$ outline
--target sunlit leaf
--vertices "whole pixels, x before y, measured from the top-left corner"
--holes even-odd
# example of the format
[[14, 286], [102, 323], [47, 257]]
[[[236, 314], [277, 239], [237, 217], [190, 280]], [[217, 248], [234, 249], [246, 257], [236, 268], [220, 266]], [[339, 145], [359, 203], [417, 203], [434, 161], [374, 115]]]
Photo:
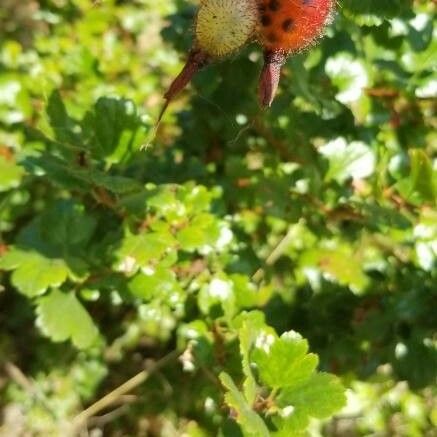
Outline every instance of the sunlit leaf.
[[65, 293], [55, 289], [48, 294], [42, 297], [38, 301], [37, 311], [38, 317], [37, 322], [42, 331], [54, 341], [61, 342], [70, 339], [77, 348], [84, 349], [90, 347], [96, 342], [98, 335], [98, 331], [91, 318], [88, 313], [73, 293]]

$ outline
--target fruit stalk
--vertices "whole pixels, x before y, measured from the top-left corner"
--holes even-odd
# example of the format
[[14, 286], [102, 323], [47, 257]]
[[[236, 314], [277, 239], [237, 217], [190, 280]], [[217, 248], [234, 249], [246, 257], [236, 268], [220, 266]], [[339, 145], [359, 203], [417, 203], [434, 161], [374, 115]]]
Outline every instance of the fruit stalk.
[[169, 88], [164, 95], [164, 97], [168, 102], [174, 99], [178, 93], [182, 91], [192, 79], [197, 72], [207, 65], [210, 61], [210, 57], [204, 52], [200, 49], [195, 48], [190, 51], [187, 61], [184, 66], [182, 70], [172, 83]]

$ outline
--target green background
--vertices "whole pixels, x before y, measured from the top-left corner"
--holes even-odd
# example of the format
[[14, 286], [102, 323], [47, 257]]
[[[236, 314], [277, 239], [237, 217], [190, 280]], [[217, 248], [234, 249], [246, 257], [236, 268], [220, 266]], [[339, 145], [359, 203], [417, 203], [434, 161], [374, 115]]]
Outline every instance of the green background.
[[[436, 327], [437, 323], [436, 100], [437, 96], [435, 2], [424, 0], [342, 0], [323, 40], [309, 51], [291, 57], [285, 67], [278, 95], [271, 109], [260, 110], [255, 93], [263, 56], [257, 43], [205, 69], [171, 105], [154, 139], [152, 128], [163, 102], [162, 95], [181, 68], [191, 44], [195, 3], [178, 0], [96, 1], [86, 0], [3, 0], [0, 7], [0, 410], [0, 436], [67, 436], [79, 413], [143, 369], [153, 369], [149, 378], [74, 428], [79, 435], [130, 436], [401, 436], [436, 436], [437, 410], [434, 394], [437, 369]], [[167, 357], [161, 370], [152, 368], [161, 357]]]

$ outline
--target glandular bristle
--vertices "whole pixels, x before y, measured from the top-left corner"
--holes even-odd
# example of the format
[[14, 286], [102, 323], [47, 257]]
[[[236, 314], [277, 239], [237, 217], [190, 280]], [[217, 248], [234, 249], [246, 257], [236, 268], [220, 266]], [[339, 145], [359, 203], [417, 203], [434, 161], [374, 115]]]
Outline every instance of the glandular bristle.
[[213, 58], [220, 58], [230, 54], [241, 48], [254, 34], [256, 30], [259, 16], [258, 5], [257, 0], [203, 0], [198, 11], [195, 27], [196, 44], [202, 50]]

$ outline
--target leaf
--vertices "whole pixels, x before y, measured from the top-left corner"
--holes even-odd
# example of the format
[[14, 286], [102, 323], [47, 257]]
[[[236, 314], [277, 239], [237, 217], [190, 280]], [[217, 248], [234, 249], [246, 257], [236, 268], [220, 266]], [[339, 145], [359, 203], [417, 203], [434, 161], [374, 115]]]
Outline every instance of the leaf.
[[422, 335], [416, 335], [403, 342], [399, 341], [394, 348], [394, 358], [392, 362], [394, 370], [400, 379], [407, 379], [413, 389], [419, 389], [424, 388], [434, 383], [437, 377], [437, 346], [430, 341], [424, 341]]
[[147, 301], [156, 298], [168, 303], [170, 307], [183, 302], [183, 291], [176, 278], [175, 274], [167, 268], [158, 267], [154, 269], [149, 268], [138, 274], [129, 282], [128, 287], [129, 291], [135, 296]]
[[364, 63], [360, 59], [355, 59], [348, 53], [337, 53], [334, 57], [330, 57], [327, 61], [325, 67], [326, 72], [329, 77], [338, 90], [336, 97], [337, 100], [345, 105], [354, 103], [363, 97], [365, 88], [369, 86], [369, 77], [366, 71]]
[[235, 315], [236, 307], [235, 297], [233, 285], [233, 282], [228, 279], [224, 274], [213, 278], [212, 279], [209, 284], [205, 284], [200, 291], [198, 295], [198, 304], [199, 308], [204, 314], [208, 314], [213, 309], [218, 306], [222, 308], [224, 313], [230, 318]]
[[127, 235], [123, 240], [121, 247], [117, 252], [119, 260], [117, 266], [118, 270], [128, 273], [133, 273], [141, 267], [148, 267], [149, 262], [153, 260], [158, 260], [163, 257], [166, 253], [174, 249], [176, 241], [168, 231], [163, 230], [162, 232], [158, 232], [144, 233], [136, 235]]
[[269, 333], [260, 333], [255, 342], [255, 347], [251, 355], [251, 360], [256, 364], [260, 379], [266, 385], [274, 389], [285, 387], [293, 386], [307, 380], [316, 369], [318, 362], [318, 358], [314, 353], [307, 354], [308, 350], [308, 343], [300, 335], [293, 331], [282, 334], [280, 339]]
[[411, 162], [411, 173], [410, 177], [411, 185], [411, 190], [418, 193], [423, 199], [435, 202], [437, 199], [437, 173], [433, 171], [432, 164], [424, 150], [418, 149], [412, 149], [409, 151]]
[[86, 172], [72, 165], [67, 161], [58, 157], [53, 156], [49, 153], [39, 153], [34, 156], [26, 156], [21, 163], [30, 174], [47, 179], [51, 183], [59, 186], [65, 189], [89, 191], [91, 188], [88, 171]]
[[37, 253], [13, 248], [6, 253], [0, 260], [0, 269], [10, 270], [14, 270], [11, 276], [11, 282], [21, 293], [29, 297], [34, 297], [43, 294], [50, 287], [57, 287], [64, 283], [69, 273], [69, 270], [64, 260], [47, 258]]
[[141, 323], [141, 331], [146, 335], [160, 340], [164, 342], [169, 340], [176, 326], [178, 314], [167, 304], [154, 299], [152, 302], [141, 304], [138, 312]]
[[61, 342], [70, 339], [77, 348], [82, 349], [88, 348], [94, 344], [98, 337], [98, 331], [92, 319], [73, 292], [65, 293], [57, 289], [53, 289], [48, 295], [42, 297], [38, 300], [37, 313], [38, 318], [37, 323], [41, 330], [55, 342]]
[[242, 367], [245, 378], [243, 385], [244, 396], [251, 405], [255, 400], [257, 392], [257, 385], [250, 366], [250, 353], [254, 342], [258, 333], [259, 329], [255, 329], [250, 323], [244, 322], [242, 327], [239, 330], [240, 352], [242, 359]]
[[9, 189], [18, 187], [21, 181], [24, 171], [21, 167], [16, 164], [12, 159], [9, 159], [2, 155], [0, 149], [0, 192], [9, 190]]
[[247, 402], [242, 393], [238, 390], [230, 376], [223, 371], [219, 376], [221, 382], [227, 391], [225, 395], [225, 401], [229, 407], [235, 410], [236, 420], [241, 426], [245, 434], [252, 437], [269, 437], [270, 435], [268, 429], [260, 416], [256, 414]]
[[42, 214], [39, 226], [42, 238], [54, 245], [71, 250], [75, 246], [85, 246], [89, 241], [96, 227], [96, 219], [85, 212], [84, 206], [71, 200], [62, 200], [57, 202], [49, 208]]
[[92, 111], [87, 112], [82, 124], [83, 129], [88, 139], [91, 152], [97, 159], [103, 159], [108, 163], [118, 163], [128, 156], [132, 156], [133, 152], [138, 151], [140, 146], [144, 142], [146, 135], [146, 127], [142, 121], [133, 102], [129, 100], [106, 97], [100, 97], [96, 103]]
[[68, 160], [53, 156], [48, 153], [42, 153], [38, 156], [33, 156], [27, 157], [23, 160], [23, 164], [29, 172], [34, 174], [39, 177], [44, 176], [52, 182], [69, 189], [79, 189], [87, 191], [91, 190], [95, 186], [102, 187], [116, 194], [124, 194], [139, 190], [143, 187], [134, 179], [122, 176], [114, 175], [108, 172], [101, 171], [95, 168], [90, 168], [84, 169], [76, 165], [71, 165]]
[[393, 17], [401, 15], [402, 12], [408, 10], [411, 6], [410, 0], [362, 0], [358, 2], [354, 0], [342, 0], [342, 7], [354, 14], [363, 14], [374, 15], [383, 18]]
[[126, 177], [113, 175], [106, 173], [93, 170], [89, 176], [91, 181], [95, 184], [99, 186], [103, 187], [112, 192], [118, 194], [122, 194], [129, 193], [133, 191], [137, 191], [142, 187], [136, 180]]
[[215, 246], [220, 235], [220, 230], [219, 223], [216, 217], [211, 214], [206, 213], [202, 213], [195, 216], [188, 225], [178, 232], [176, 237], [183, 250], [192, 251], [204, 248], [211, 249]]
[[309, 250], [303, 253], [300, 262], [304, 268], [311, 267], [315, 267], [324, 273], [325, 279], [347, 286], [356, 293], [361, 293], [369, 283], [369, 277], [363, 271], [363, 260], [355, 254], [350, 246], [346, 245], [337, 245], [332, 247], [320, 247], [316, 249]]
[[47, 115], [49, 119], [50, 125], [55, 135], [56, 140], [69, 144], [76, 145], [80, 144], [80, 137], [77, 132], [78, 123], [70, 117], [68, 113], [59, 91], [55, 89], [49, 97], [47, 108]]
[[0, 74], [0, 122], [9, 125], [22, 122], [31, 114], [32, 110], [29, 93], [24, 84], [24, 80], [20, 78], [18, 74], [2, 74], [3, 70]]
[[247, 276], [240, 274], [234, 274], [229, 276], [233, 284], [233, 288], [237, 304], [239, 308], [248, 308], [256, 306], [259, 295], [258, 291], [253, 283], [252, 284]]
[[345, 391], [338, 378], [333, 375], [322, 373], [318, 373], [313, 375], [308, 379], [293, 387], [283, 389], [277, 397], [277, 404], [281, 409], [278, 415], [274, 417], [273, 422], [283, 431], [277, 435], [285, 435], [284, 431], [290, 432], [302, 430], [308, 425], [310, 417], [321, 419], [327, 418], [346, 405], [346, 400]]
[[335, 180], [342, 184], [348, 178], [365, 178], [373, 174], [375, 167], [375, 157], [372, 151], [366, 144], [357, 141], [348, 144], [344, 138], [340, 137], [328, 143], [319, 149], [320, 153], [328, 159], [329, 163], [329, 168], [325, 178], [326, 181]]

